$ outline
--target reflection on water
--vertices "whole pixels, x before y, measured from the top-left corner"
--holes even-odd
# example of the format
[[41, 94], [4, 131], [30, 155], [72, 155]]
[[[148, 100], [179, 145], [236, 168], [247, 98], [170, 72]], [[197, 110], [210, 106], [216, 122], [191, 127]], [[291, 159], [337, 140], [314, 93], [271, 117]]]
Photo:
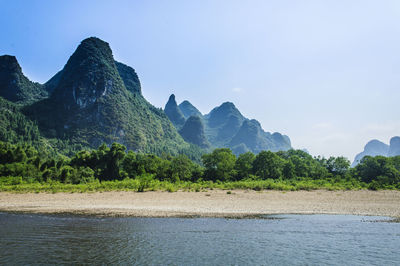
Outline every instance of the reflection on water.
[[202, 265], [216, 264], [220, 265], [245, 264], [317, 264], [360, 265], [370, 264], [383, 265], [400, 265], [400, 223], [369, 222], [382, 219], [382, 217], [370, 217], [339, 215], [284, 215], [272, 216], [280, 219], [224, 219], [202, 218], [190, 219], [168, 218], [92, 218], [0, 213], [0, 264], [51, 264], [60, 263], [89, 264]]

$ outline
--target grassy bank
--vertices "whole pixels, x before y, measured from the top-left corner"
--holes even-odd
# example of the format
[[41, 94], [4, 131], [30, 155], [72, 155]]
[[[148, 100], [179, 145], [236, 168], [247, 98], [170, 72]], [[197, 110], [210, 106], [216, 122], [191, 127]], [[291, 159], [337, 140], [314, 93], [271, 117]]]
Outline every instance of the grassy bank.
[[[334, 182], [333, 180], [277, 180], [273, 179], [261, 180], [246, 180], [227, 182], [200, 181], [196, 182], [180, 182], [160, 181], [156, 179], [147, 178], [127, 179], [122, 180], [104, 181], [101, 182], [97, 180], [88, 183], [74, 184], [67, 184], [56, 181], [51, 181], [42, 183], [25, 181], [20, 178], [2, 178], [0, 182], [0, 191], [5, 192], [18, 192], [22, 193], [29, 192], [47, 192], [51, 193], [62, 192], [90, 192], [113, 191], [163, 191], [174, 192], [179, 190], [184, 191], [191, 191], [196, 192], [217, 189], [227, 190], [246, 189], [258, 191], [265, 190], [279, 190], [283, 191], [314, 190], [320, 189], [333, 190], [348, 190], [371, 189], [369, 185], [362, 182], [354, 181], [346, 181], [342, 180]], [[391, 186], [384, 189], [394, 189]]]

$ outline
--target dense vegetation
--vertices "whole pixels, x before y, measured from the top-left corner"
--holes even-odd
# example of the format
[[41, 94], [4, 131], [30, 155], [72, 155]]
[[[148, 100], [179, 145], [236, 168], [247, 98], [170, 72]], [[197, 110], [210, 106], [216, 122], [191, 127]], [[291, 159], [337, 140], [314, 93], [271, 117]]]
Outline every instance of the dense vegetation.
[[195, 163], [185, 155], [172, 156], [168, 155], [158, 156], [152, 154], [136, 153], [132, 151], [127, 152], [125, 146], [115, 143], [109, 147], [104, 144], [95, 150], [83, 150], [70, 157], [46, 155], [38, 152], [32, 145], [26, 144], [15, 145], [0, 141], [0, 191], [74, 191], [131, 190], [141, 191], [150, 190], [162, 190], [175, 191], [179, 189], [199, 191], [203, 189], [219, 188], [224, 189], [248, 189], [261, 190], [265, 189], [296, 190], [302, 189], [307, 190], [322, 188], [327, 189], [400, 189], [400, 156], [392, 157], [366, 157], [354, 168], [350, 168], [350, 163], [345, 157], [315, 158], [300, 150], [294, 150], [275, 152], [263, 151], [256, 155], [249, 152], [242, 154], [236, 157], [229, 148], [217, 148], [211, 153], [202, 156], [202, 165]]
[[48, 93], [41, 84], [34, 82], [30, 81], [22, 72], [22, 70], [17, 60], [14, 56], [6, 55], [2, 55], [0, 58], [0, 96], [8, 100], [22, 104], [32, 103], [33, 102], [47, 97]]

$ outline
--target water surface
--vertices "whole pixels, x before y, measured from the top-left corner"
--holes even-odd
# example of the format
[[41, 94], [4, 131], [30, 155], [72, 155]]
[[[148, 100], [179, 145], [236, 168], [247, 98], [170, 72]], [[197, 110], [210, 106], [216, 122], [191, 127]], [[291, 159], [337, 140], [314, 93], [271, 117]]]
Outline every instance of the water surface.
[[277, 219], [231, 219], [209, 218], [182, 219], [178, 218], [104, 218], [0, 213], [0, 265], [21, 264], [103, 264], [174, 265], [227, 265], [292, 264], [377, 265], [400, 265], [400, 223], [371, 222], [385, 218], [342, 215], [278, 215], [272, 217]]

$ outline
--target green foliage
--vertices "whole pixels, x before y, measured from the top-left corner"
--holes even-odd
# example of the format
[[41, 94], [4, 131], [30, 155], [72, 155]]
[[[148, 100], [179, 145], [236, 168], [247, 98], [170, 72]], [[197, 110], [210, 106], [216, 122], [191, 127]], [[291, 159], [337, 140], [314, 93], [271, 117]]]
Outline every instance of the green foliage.
[[33, 82], [28, 79], [22, 72], [22, 70], [18, 62], [14, 56], [4, 55], [0, 57], [0, 96], [10, 101], [15, 102], [21, 104], [28, 104], [47, 97], [47, 93], [43, 86], [38, 83]]
[[249, 152], [245, 152], [247, 153], [240, 154], [237, 159], [235, 165], [235, 169], [237, 174], [236, 176], [236, 180], [245, 179], [249, 178], [252, 173], [253, 164], [256, 157], [253, 153]]
[[400, 156], [390, 157], [379, 156], [373, 157], [369, 156], [365, 156], [361, 161], [355, 168], [353, 175], [361, 181], [363, 182], [370, 183], [371, 189], [375, 190], [379, 188], [390, 188], [394, 186], [399, 187], [400, 179]]
[[236, 160], [236, 157], [229, 148], [220, 148], [215, 150], [210, 154], [206, 154], [202, 156], [203, 163], [205, 167], [205, 178], [211, 180], [216, 180], [227, 181], [231, 179], [235, 174], [234, 168]]
[[256, 157], [253, 163], [253, 172], [262, 179], [269, 179], [267, 178], [277, 179], [282, 177], [282, 173], [284, 164], [284, 160], [281, 158], [276, 154], [270, 151], [261, 151]]
[[152, 154], [138, 153], [131, 151], [126, 152], [126, 147], [120, 144], [113, 143], [110, 147], [104, 144], [95, 150], [83, 150], [76, 153], [71, 157], [42, 153], [33, 146], [28, 144], [12, 144], [0, 141], [0, 191], [97, 191], [120, 190], [146, 191], [151, 190], [163, 190], [171, 192], [179, 190], [200, 191], [213, 188], [232, 190], [233, 189], [244, 189], [263, 190], [267, 189], [290, 190], [301, 190], [326, 189], [330, 190], [345, 189], [400, 189], [400, 156], [392, 157], [366, 157], [354, 168], [348, 169], [349, 162], [344, 158], [315, 158], [301, 151], [290, 150], [286, 152], [279, 152], [263, 151], [256, 156], [250, 152], [240, 155], [237, 159], [230, 149], [225, 148], [215, 149], [212, 153], [203, 155], [203, 166], [194, 162], [184, 155], [173, 156], [166, 154], [160, 157]]
[[139, 182], [139, 184], [137, 190], [139, 192], [144, 192], [146, 188], [150, 187], [151, 182], [154, 180], [153, 177], [153, 175], [145, 174], [141, 174], [143, 175], [138, 176], [137, 179]]

